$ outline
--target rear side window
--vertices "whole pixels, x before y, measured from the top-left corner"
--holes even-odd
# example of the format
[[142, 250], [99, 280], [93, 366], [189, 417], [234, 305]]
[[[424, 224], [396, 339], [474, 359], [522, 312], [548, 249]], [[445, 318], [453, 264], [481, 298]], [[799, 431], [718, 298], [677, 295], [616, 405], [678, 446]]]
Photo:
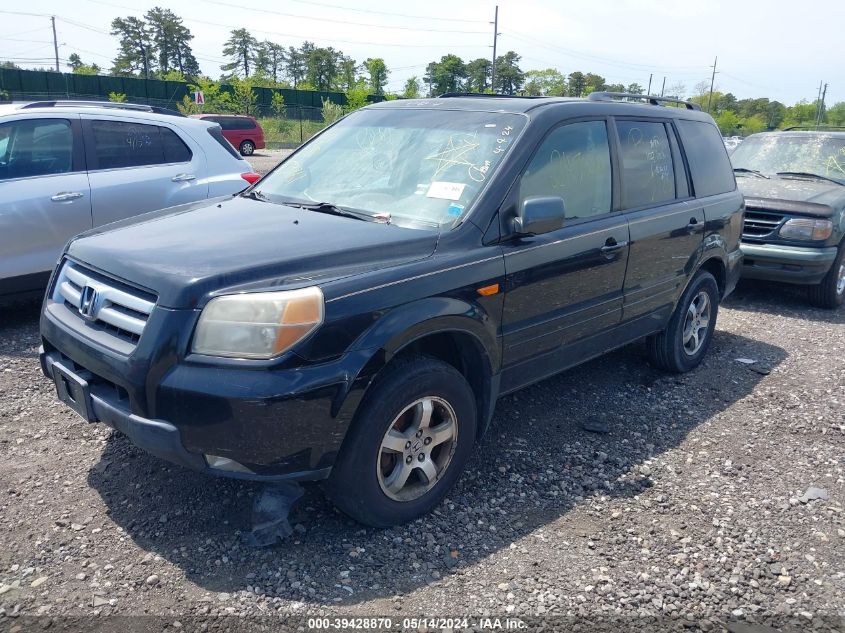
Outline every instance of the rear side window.
[[73, 137], [70, 122], [64, 119], [31, 119], [0, 124], [0, 180], [66, 173], [72, 171], [73, 155]]
[[161, 127], [160, 130], [162, 137], [166, 162], [170, 163], [189, 162], [192, 158], [192, 152], [177, 134], [168, 128]]
[[208, 132], [211, 136], [216, 141], [231, 155], [239, 160], [244, 160], [242, 156], [235, 149], [222, 134], [222, 130], [219, 126], [216, 126], [208, 128]]
[[714, 125], [704, 122], [684, 120], [678, 120], [677, 124], [690, 168], [696, 197], [704, 197], [736, 190], [736, 184], [729, 158], [719, 131]]
[[634, 208], [655, 205], [674, 200], [676, 196], [675, 177], [670, 143], [665, 124], [661, 122], [618, 120], [616, 124], [620, 139], [620, 152], [622, 172], [622, 188], [623, 204], [626, 208]]
[[191, 158], [191, 152], [179, 137], [171, 130], [157, 126], [132, 122], [96, 120], [90, 123], [94, 139], [94, 152], [97, 169], [110, 169], [145, 166], [175, 162], [188, 162]]
[[255, 124], [251, 119], [239, 117], [230, 117], [223, 120], [223, 128], [229, 130], [250, 130], [255, 128]]
[[602, 121], [586, 121], [564, 125], [552, 131], [543, 142], [521, 178], [519, 191], [520, 203], [530, 196], [559, 196], [565, 201], [565, 218], [578, 219], [608, 213], [611, 207], [612, 191], [611, 163], [606, 123]]

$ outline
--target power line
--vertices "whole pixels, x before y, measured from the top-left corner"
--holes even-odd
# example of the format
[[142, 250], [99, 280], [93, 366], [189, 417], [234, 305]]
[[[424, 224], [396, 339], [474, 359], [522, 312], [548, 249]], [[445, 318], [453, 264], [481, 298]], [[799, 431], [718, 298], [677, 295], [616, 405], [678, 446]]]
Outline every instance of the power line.
[[532, 36], [520, 34], [514, 31], [506, 31], [501, 35], [509, 36], [527, 43], [545, 48], [557, 52], [562, 52], [572, 57], [583, 59], [587, 61], [600, 62], [609, 65], [634, 70], [671, 70], [694, 69], [694, 66], [658, 66], [645, 64], [631, 63], [624, 63], [598, 56], [581, 53], [577, 51], [549, 43]]
[[292, 0], [296, 2], [309, 5], [321, 6], [349, 11], [372, 14], [400, 17], [415, 19], [422, 19], [436, 21], [459, 22], [485, 24], [488, 22], [481, 20], [474, 20], [449, 17], [437, 17], [417, 15], [356, 8], [320, 2], [314, 2], [310, 0]]
[[13, 15], [17, 15], [39, 17], [52, 17], [48, 14], [36, 13], [4, 10], [0, 10], [0, 13]]
[[486, 31], [472, 31], [440, 29], [389, 25], [341, 20], [336, 19], [307, 16], [268, 9], [262, 9], [229, 3], [218, 0], [201, 0], [205, 3], [256, 12], [276, 15], [320, 22], [325, 22], [338, 23], [346, 25], [364, 26], [368, 27], [395, 30], [405, 30], [421, 32], [436, 32], [466, 34], [486, 34]]
[[[368, 41], [360, 40], [349, 40], [334, 38], [322, 38], [306, 36], [296, 34], [272, 31], [262, 29], [250, 28], [249, 31], [294, 39], [305, 40], [321, 41], [333, 43], [356, 44], [362, 44], [373, 45], [372, 40]], [[484, 45], [478, 45], [460, 44], [456, 46], [454, 43], [445, 44], [441, 43], [416, 44], [398, 43], [378, 42], [377, 46], [383, 46], [409, 48], [429, 48], [446, 47], [451, 49], [458, 48], [488, 48]], [[185, 18], [184, 21], [208, 25], [227, 29], [231, 31], [231, 25], [228, 25], [191, 18]]]
[[[9, 34], [11, 37], [4, 37], [4, 41], [7, 41], [14, 37], [26, 34], [44, 30], [45, 30], [51, 27], [42, 26], [32, 29], [17, 32]], [[14, 41], [16, 40], [11, 40]], [[30, 40], [25, 40], [28, 41]]]
[[[355, 40], [349, 40], [334, 38], [320, 38], [254, 28], [248, 29], [253, 32], [301, 40], [308, 40], [350, 44], [364, 44], [373, 45], [373, 41]], [[488, 48], [483, 45], [475, 45], [461, 44], [457, 46], [453, 43], [445, 44], [417, 44], [378, 42], [378, 46], [410, 48], [433, 48], [438, 47], [461, 48]], [[232, 24], [224, 24], [193, 18], [183, 18], [183, 22], [202, 24], [226, 29], [230, 31], [232, 28]], [[135, 11], [141, 11], [140, 9], [132, 8], [100, 0], [86, 0], [92, 3]], [[103, 34], [111, 34], [111, 33], [58, 16], [63, 21]]]

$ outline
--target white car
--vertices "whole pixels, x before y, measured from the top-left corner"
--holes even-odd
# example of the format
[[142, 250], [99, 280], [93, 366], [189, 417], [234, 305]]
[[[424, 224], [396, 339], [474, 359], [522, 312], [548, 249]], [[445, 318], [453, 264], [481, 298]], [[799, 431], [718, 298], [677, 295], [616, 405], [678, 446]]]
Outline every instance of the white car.
[[223, 136], [219, 124], [182, 116], [178, 112], [142, 105], [99, 102], [50, 101], [7, 104], [0, 106], [0, 297], [43, 290], [64, 244], [76, 234], [101, 225], [159, 209], [214, 197], [234, 195], [260, 178]]

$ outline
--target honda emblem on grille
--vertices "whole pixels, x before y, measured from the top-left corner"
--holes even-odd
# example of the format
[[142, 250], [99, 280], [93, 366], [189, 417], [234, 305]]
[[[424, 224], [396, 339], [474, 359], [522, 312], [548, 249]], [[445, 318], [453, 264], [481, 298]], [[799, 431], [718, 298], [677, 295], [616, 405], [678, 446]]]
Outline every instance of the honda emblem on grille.
[[87, 320], [95, 320], [97, 316], [98, 306], [98, 292], [94, 287], [87, 285], [82, 288], [80, 298], [79, 313]]

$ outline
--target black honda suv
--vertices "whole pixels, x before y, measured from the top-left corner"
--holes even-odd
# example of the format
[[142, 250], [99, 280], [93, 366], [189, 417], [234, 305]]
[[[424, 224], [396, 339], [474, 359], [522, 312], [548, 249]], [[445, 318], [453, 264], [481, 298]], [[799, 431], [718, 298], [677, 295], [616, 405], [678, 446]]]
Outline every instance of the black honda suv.
[[253, 480], [326, 480], [325, 488], [338, 507], [365, 524], [384, 526], [412, 519], [436, 506], [460, 475], [501, 396], [645, 336], [653, 363], [667, 371], [686, 372], [699, 365], [711, 342], [720, 301], [734, 288], [741, 266], [740, 238], [743, 204], [721, 137], [711, 118], [690, 103], [668, 108], [654, 97], [637, 104], [600, 92], [586, 100], [462, 95], [374, 104], [347, 116], [304, 145], [256, 185], [236, 197], [153, 213], [72, 240], [53, 274], [41, 315], [43, 372], [54, 380], [60, 398], [87, 420], [116, 428], [149, 453], [200, 471]]

